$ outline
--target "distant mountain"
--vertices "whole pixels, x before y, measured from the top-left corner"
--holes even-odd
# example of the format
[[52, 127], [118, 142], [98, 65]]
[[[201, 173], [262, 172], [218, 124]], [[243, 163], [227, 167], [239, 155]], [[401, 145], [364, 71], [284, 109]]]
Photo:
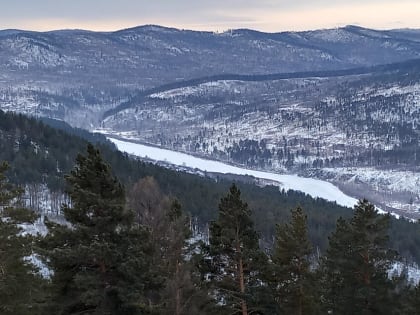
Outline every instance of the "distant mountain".
[[126, 136], [172, 149], [205, 155], [253, 168], [298, 173], [308, 176], [326, 179], [337, 184], [353, 196], [359, 198], [367, 197], [379, 204], [385, 209], [396, 209], [399, 213], [412, 218], [419, 218], [420, 199], [420, 59], [388, 65], [346, 70], [269, 75], [239, 76], [225, 75], [181, 82], [142, 92], [106, 113], [101, 125], [106, 133]]
[[52, 80], [51, 75], [63, 82], [81, 83], [85, 80], [94, 85], [107, 84], [134, 84], [149, 87], [181, 79], [188, 79], [207, 75], [224, 73], [251, 74], [323, 70], [332, 70], [397, 62], [420, 57], [420, 33], [409, 30], [379, 31], [352, 26], [342, 28], [302, 32], [265, 33], [246, 29], [241, 29], [220, 33], [190, 31], [149, 25], [112, 32], [94, 32], [79, 30], [71, 30], [44, 32], [36, 32], [13, 30], [0, 31], [0, 62], [3, 73], [13, 78], [19, 75], [35, 80]]
[[[47, 32], [34, 32], [15, 30], [0, 31], [0, 109], [36, 116], [54, 118], [84, 129], [104, 128], [107, 133], [132, 137], [169, 148], [206, 155], [255, 168], [302, 173], [336, 182], [356, 197], [363, 197], [366, 192], [378, 195], [376, 199], [385, 208], [397, 209], [417, 218], [420, 205], [420, 152], [419, 148], [420, 110], [420, 31], [406, 29], [381, 31], [352, 26], [342, 28], [299, 32], [266, 33], [245, 29], [233, 30], [222, 33], [192, 31], [149, 25], [112, 32], [95, 32], [80, 30], [66, 30]], [[409, 182], [391, 183], [391, 169], [413, 173]], [[360, 174], [376, 174], [377, 168], [386, 168], [388, 176], [379, 182], [377, 175], [366, 178]], [[350, 167], [359, 168], [348, 173]]]
[[105, 112], [131, 99], [141, 91], [155, 88], [164, 85], [209, 76], [219, 76], [224, 74], [255, 75], [316, 71], [331, 71], [393, 63], [420, 58], [420, 32], [413, 30], [401, 30], [379, 31], [353, 26], [340, 28], [302, 32], [266, 33], [245, 29], [234, 30], [222, 33], [192, 31], [149, 25], [112, 32], [96, 32], [80, 30], [64, 30], [45, 32], [10, 30], [0, 31], [0, 108], [61, 119], [79, 127], [91, 128], [100, 122], [98, 118]]

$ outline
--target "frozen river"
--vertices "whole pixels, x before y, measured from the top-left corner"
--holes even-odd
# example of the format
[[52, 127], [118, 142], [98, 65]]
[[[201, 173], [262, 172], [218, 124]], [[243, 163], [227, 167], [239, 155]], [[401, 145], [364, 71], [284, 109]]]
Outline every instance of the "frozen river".
[[288, 190], [290, 189], [306, 193], [315, 198], [319, 197], [330, 201], [334, 201], [343, 206], [352, 207], [357, 203], [356, 199], [346, 195], [339, 188], [328, 182], [316, 179], [302, 177], [295, 175], [285, 175], [248, 169], [231, 165], [218, 161], [201, 158], [184, 153], [169, 150], [147, 145], [124, 141], [109, 137], [108, 139], [114, 143], [120, 151], [126, 152], [133, 155], [157, 161], [162, 161], [174, 165], [181, 166], [208, 172], [228, 174], [247, 175], [257, 178], [264, 179], [277, 182], [281, 188]]

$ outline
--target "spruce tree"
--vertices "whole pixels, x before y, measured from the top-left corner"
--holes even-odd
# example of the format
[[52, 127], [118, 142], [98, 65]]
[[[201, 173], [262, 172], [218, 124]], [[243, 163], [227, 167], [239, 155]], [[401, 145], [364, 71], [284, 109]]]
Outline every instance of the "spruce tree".
[[213, 267], [212, 281], [215, 289], [213, 293], [217, 298], [222, 307], [220, 308], [228, 314], [239, 314], [246, 315], [252, 313], [258, 313], [259, 306], [254, 303], [255, 296], [258, 296], [257, 291], [262, 288], [260, 268], [265, 262], [265, 258], [259, 247], [259, 241], [251, 216], [251, 212], [247, 204], [241, 200], [241, 193], [234, 183], [230, 188], [229, 193], [221, 199], [219, 206], [219, 212], [217, 221], [213, 222], [210, 228], [210, 255], [212, 259]]
[[321, 272], [324, 276], [324, 286], [323, 299], [326, 310], [336, 314], [393, 314], [397, 304], [394, 285], [388, 275], [391, 265], [396, 258], [395, 252], [389, 248], [388, 241], [389, 215], [380, 215], [374, 206], [366, 200], [361, 200], [355, 207], [353, 218], [348, 222], [339, 219], [336, 231], [330, 239], [330, 246], [322, 263]]
[[312, 252], [312, 248], [307, 236], [307, 218], [301, 207], [291, 210], [291, 221], [289, 224], [277, 225], [276, 230], [275, 241], [272, 258], [273, 268], [273, 282], [276, 295], [275, 299], [278, 304], [279, 308], [283, 314], [294, 314], [298, 315], [307, 314], [314, 314], [313, 280], [314, 276], [310, 269], [310, 256]]
[[29, 235], [22, 235], [22, 228], [18, 226], [23, 223], [32, 223], [36, 216], [31, 212], [23, 208], [16, 202], [22, 191], [9, 183], [5, 175], [8, 168], [7, 162], [0, 164], [0, 313], [6, 315], [42, 314], [40, 306], [42, 302], [42, 297], [43, 281], [37, 273], [37, 268], [32, 265], [26, 257], [32, 254], [33, 237]]
[[67, 224], [57, 224], [49, 223], [50, 232], [41, 245], [45, 250], [46, 261], [55, 272], [52, 279], [53, 291], [50, 312], [56, 314], [143, 314], [153, 310], [153, 305], [144, 298], [144, 292], [153, 281], [153, 277], [150, 273], [150, 262], [148, 258], [152, 253], [148, 233], [140, 224], [135, 224], [133, 212], [125, 208], [124, 188], [112, 174], [109, 165], [104, 162], [98, 150], [89, 144], [86, 156], [79, 155], [76, 160], [76, 165], [66, 179], [69, 186], [68, 193], [71, 198], [71, 204], [63, 206], [62, 210]]

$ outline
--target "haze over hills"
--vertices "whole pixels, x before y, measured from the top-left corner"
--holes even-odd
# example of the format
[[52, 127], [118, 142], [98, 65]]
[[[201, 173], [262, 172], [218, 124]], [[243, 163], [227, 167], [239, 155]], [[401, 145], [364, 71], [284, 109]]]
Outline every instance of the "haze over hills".
[[[140, 87], [151, 87], [178, 80], [224, 73], [247, 74], [262, 74], [284, 72], [331, 70], [391, 63], [420, 57], [420, 33], [406, 30], [377, 31], [354, 26], [334, 29], [300, 32], [265, 33], [244, 29], [234, 30], [223, 33], [201, 32], [175, 29], [149, 25], [107, 33], [78, 30], [72, 30], [45, 32], [34, 32], [14, 30], [0, 31], [1, 45], [0, 59], [3, 70], [12, 78], [20, 74], [29, 79], [46, 80], [55, 74], [68, 83], [79, 83], [86, 79], [92, 84], [136, 84]], [[31, 73], [28, 77], [28, 69]]]
[[[102, 128], [104, 132], [241, 164], [248, 167], [303, 174], [333, 181], [357, 198], [367, 191], [384, 207], [415, 214], [420, 206], [420, 180], [418, 159], [420, 108], [420, 32], [415, 30], [399, 30], [379, 31], [353, 26], [335, 29], [300, 32], [266, 33], [243, 29], [219, 33], [189, 31], [150, 25], [108, 33], [77, 30], [38, 32], [14, 30], [0, 31], [0, 108], [38, 116], [56, 118], [86, 129]], [[397, 170], [400, 174], [396, 184], [394, 175]]]

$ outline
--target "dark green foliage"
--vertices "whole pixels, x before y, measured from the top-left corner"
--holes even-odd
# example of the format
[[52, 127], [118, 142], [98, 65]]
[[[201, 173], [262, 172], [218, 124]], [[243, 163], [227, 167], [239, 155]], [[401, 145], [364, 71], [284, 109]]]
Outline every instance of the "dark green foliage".
[[24, 116], [0, 111], [0, 159], [10, 162], [11, 168], [8, 174], [12, 181], [19, 184], [45, 183], [53, 191], [59, 190], [63, 191], [64, 187], [63, 174], [69, 172], [73, 166], [75, 158], [79, 152], [83, 151], [87, 144], [86, 141], [74, 136], [69, 135], [62, 131], [48, 127], [42, 123]]
[[410, 299], [410, 304], [409, 302], [411, 314], [419, 315], [420, 313], [420, 284], [419, 284], [410, 292], [411, 294], [409, 295]]
[[314, 275], [310, 269], [312, 249], [307, 233], [307, 219], [301, 207], [291, 210], [291, 220], [289, 224], [277, 225], [275, 239], [275, 243], [272, 256], [274, 289], [275, 295], [275, 299], [279, 308], [283, 314], [314, 314], [315, 305], [314, 290]]
[[326, 255], [323, 259], [321, 267], [319, 271], [320, 273], [323, 300], [322, 300], [324, 309], [333, 313], [338, 313], [341, 309], [346, 307], [344, 304], [347, 298], [351, 297], [352, 288], [346, 285], [346, 280], [343, 275], [346, 271], [348, 261], [352, 259], [349, 251], [350, 243], [350, 233], [348, 223], [344, 220], [340, 218], [337, 222], [336, 231], [331, 235], [328, 249]]
[[89, 144], [86, 156], [79, 155], [74, 169], [67, 178], [72, 205], [63, 207], [63, 212], [68, 225], [49, 224], [50, 232], [41, 245], [45, 251], [46, 260], [54, 271], [52, 282], [53, 294], [50, 312], [56, 314], [141, 314], [152, 309], [144, 294], [153, 281], [152, 270], [148, 257], [152, 252], [149, 240], [149, 233], [140, 225], [134, 223], [134, 214], [125, 208], [125, 199], [123, 187], [111, 173], [110, 167], [102, 159], [97, 149]]
[[187, 239], [190, 235], [187, 218], [182, 211], [179, 203], [176, 201], [172, 203], [167, 214], [166, 233], [164, 233], [167, 239], [163, 257], [161, 265], [163, 261], [163, 274], [167, 275], [162, 295], [162, 299], [164, 302], [164, 308], [160, 314], [175, 315], [192, 315], [207, 314], [207, 303], [209, 299], [207, 290], [203, 290], [202, 284], [195, 279], [195, 268], [191, 260], [185, 257], [190, 257], [194, 248], [190, 248]]
[[401, 274], [392, 276], [392, 280], [394, 284], [396, 289], [395, 296], [396, 307], [392, 307], [393, 314], [398, 315], [404, 315], [408, 314], [419, 315], [420, 313], [420, 297], [418, 287], [413, 284], [409, 278], [408, 280], [407, 274], [404, 269]]
[[221, 199], [219, 206], [219, 213], [217, 221], [213, 222], [210, 229], [210, 256], [212, 260], [213, 269], [212, 280], [214, 288], [214, 293], [220, 301], [225, 303], [221, 308], [229, 314], [244, 314], [259, 312], [261, 307], [255, 300], [261, 287], [261, 272], [266, 262], [266, 258], [259, 248], [258, 236], [255, 230], [251, 216], [251, 212], [247, 204], [241, 200], [241, 194], [239, 189], [233, 184], [230, 189], [228, 194]]
[[[309, 240], [322, 249], [327, 247], [325, 234], [334, 229], [336, 217], [352, 215], [349, 210], [323, 200], [315, 200], [301, 193], [280, 191], [275, 187], [259, 188], [252, 184], [233, 185], [220, 201], [217, 219], [211, 226], [210, 244], [206, 251], [188, 260], [186, 217], [175, 199], [166, 195], [177, 197], [189, 213], [199, 216], [202, 222], [216, 218], [216, 204], [230, 184], [229, 180], [205, 178], [169, 170], [131, 159], [104, 142], [100, 149], [126, 184], [147, 176], [157, 179], [145, 178], [140, 186], [134, 185], [127, 209], [123, 185], [111, 174], [111, 167], [103, 161], [99, 151], [89, 144], [87, 156], [78, 155], [74, 168], [66, 178], [72, 203], [61, 210], [69, 224], [60, 225], [49, 222], [50, 234], [40, 242], [41, 253], [54, 273], [47, 310], [42, 309], [44, 284], [35, 273], [36, 269], [21, 259], [32, 253], [33, 238], [19, 236], [20, 228], [15, 224], [33, 220], [34, 216], [11, 202], [21, 193], [4, 178], [7, 165], [0, 166], [0, 205], [2, 209], [0, 224], [0, 314], [7, 314], [198, 314], [316, 314], [315, 284], [311, 268], [317, 267], [309, 258], [312, 251]], [[390, 238], [405, 257], [419, 259], [419, 226], [406, 221], [399, 221], [378, 214], [371, 204], [363, 200], [356, 206], [353, 219], [338, 219], [336, 230], [330, 238], [330, 246], [319, 268], [319, 284], [323, 313], [344, 314], [416, 314], [419, 304], [419, 288], [409, 288], [402, 278], [388, 279], [388, 271], [396, 255], [390, 250], [388, 231], [392, 232]], [[47, 127], [23, 116], [0, 113], [0, 152], [15, 163], [10, 173], [16, 182], [46, 182], [50, 188], [63, 188], [61, 173], [73, 167], [73, 156], [86, 144], [84, 140]], [[299, 204], [309, 211], [307, 219], [300, 208], [294, 210], [289, 224], [277, 226], [272, 269], [260, 249], [261, 244], [270, 246], [269, 240], [275, 233], [274, 222], [285, 222], [288, 218], [286, 210], [292, 208]], [[210, 282], [204, 281], [204, 275], [210, 276]], [[257, 230], [262, 232], [263, 240], [258, 235]], [[242, 198], [240, 188], [246, 197]]]
[[154, 250], [149, 258], [156, 269], [155, 281], [162, 284], [145, 293], [159, 305], [159, 314], [182, 315], [200, 315], [208, 314], [210, 298], [195, 266], [195, 251], [197, 245], [186, 240], [191, 236], [190, 225], [190, 218], [184, 213], [178, 200], [174, 199], [163, 194], [156, 180], [151, 177], [145, 177], [133, 185], [128, 195], [128, 206], [135, 211], [135, 220], [146, 227], [150, 232], [150, 236]]
[[61, 120], [53, 119], [45, 117], [41, 117], [40, 120], [44, 124], [56, 129], [64, 131], [66, 134], [79, 137], [88, 141], [92, 143], [98, 144], [98, 143], [111, 145], [110, 143], [104, 135], [96, 133], [92, 133], [84, 129], [76, 128], [71, 126], [65, 122]]
[[16, 203], [16, 198], [20, 196], [21, 191], [10, 184], [4, 174], [8, 167], [6, 163], [0, 164], [0, 313], [6, 315], [42, 314], [40, 306], [42, 302], [42, 292], [43, 281], [37, 273], [37, 268], [24, 259], [32, 253], [33, 237], [28, 235], [25, 236], [21, 235], [22, 230], [17, 224], [34, 222], [35, 217], [33, 214]]
[[330, 311], [334, 314], [392, 314], [398, 305], [397, 297], [393, 283], [387, 275], [392, 263], [396, 258], [395, 252], [390, 249], [388, 243], [389, 216], [380, 215], [372, 204], [364, 200], [356, 204], [353, 218], [349, 221], [338, 220], [336, 232], [330, 238], [330, 246], [322, 263], [320, 271], [323, 277], [323, 300], [326, 311]]
[[[12, 168], [8, 173], [10, 179], [17, 184], [46, 183], [52, 191], [63, 191], [64, 187], [63, 174], [70, 172], [73, 167], [76, 156], [86, 148], [88, 142], [80, 138], [49, 127], [33, 119], [0, 111], [0, 158], [9, 162]], [[216, 218], [216, 211], [219, 200], [229, 188], [232, 179], [216, 178], [204, 178], [190, 174], [165, 169], [161, 167], [131, 159], [128, 155], [118, 152], [110, 142], [104, 144], [102, 137], [87, 136], [85, 132], [70, 132], [103, 143], [98, 145], [104, 157], [124, 184], [134, 183], [141, 178], [148, 176], [155, 178], [164, 194], [176, 197], [182, 205], [185, 212], [198, 217], [203, 224]], [[260, 231], [262, 239], [271, 246], [271, 240], [275, 232], [274, 222], [284, 222], [289, 219], [288, 211], [299, 204], [306, 210], [308, 217], [308, 235], [314, 247], [324, 251], [328, 243], [327, 237], [334, 229], [338, 217], [351, 217], [349, 209], [321, 199], [314, 199], [300, 192], [292, 191], [279, 191], [277, 187], [258, 188], [252, 183], [237, 184], [253, 212], [256, 230]], [[420, 263], [420, 253], [417, 249], [420, 243], [420, 226], [408, 222], [392, 219], [390, 236], [392, 247], [396, 249], [405, 257]]]

